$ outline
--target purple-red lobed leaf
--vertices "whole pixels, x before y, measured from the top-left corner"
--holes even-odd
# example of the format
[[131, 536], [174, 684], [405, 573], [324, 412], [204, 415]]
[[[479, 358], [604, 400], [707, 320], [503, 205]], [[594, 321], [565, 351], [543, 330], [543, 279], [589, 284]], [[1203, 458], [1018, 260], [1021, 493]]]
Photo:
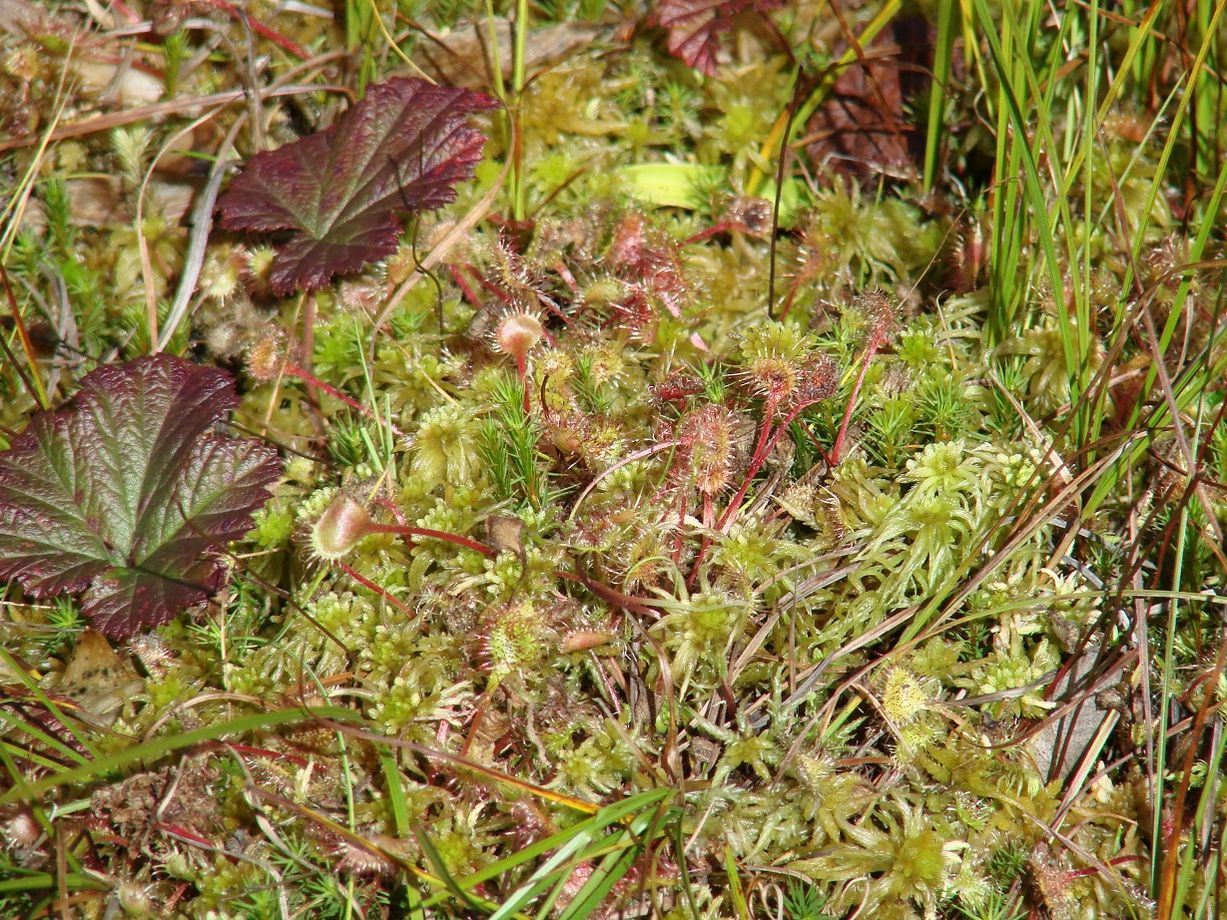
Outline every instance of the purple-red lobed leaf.
[[281, 464], [274, 450], [258, 441], [223, 436], [212, 430], [238, 403], [231, 377], [221, 370], [198, 366], [172, 356], [158, 354], [121, 365], [105, 366], [86, 375], [75, 398], [57, 410], [37, 413], [26, 430], [0, 458], [0, 579], [17, 579], [34, 598], [84, 590], [81, 608], [99, 630], [117, 638], [168, 621], [180, 610], [200, 602], [219, 588], [223, 574], [219, 549], [250, 530], [252, 515], [268, 497], [268, 486], [280, 476]]
[[734, 17], [745, 12], [765, 12], [783, 6], [783, 0], [659, 0], [652, 20], [667, 31], [667, 47], [670, 53], [709, 76], [715, 76], [720, 35], [732, 28]]
[[468, 115], [498, 106], [492, 98], [463, 88], [435, 85], [419, 79], [399, 78], [369, 87], [366, 96], [327, 129], [251, 159], [218, 202], [224, 229], [263, 232], [288, 231], [290, 237], [279, 247], [271, 271], [272, 288], [279, 294], [322, 287], [336, 274], [349, 272], [394, 253], [401, 233], [399, 214], [437, 208], [455, 199], [455, 184], [470, 177], [483, 152], [484, 136], [468, 124]]

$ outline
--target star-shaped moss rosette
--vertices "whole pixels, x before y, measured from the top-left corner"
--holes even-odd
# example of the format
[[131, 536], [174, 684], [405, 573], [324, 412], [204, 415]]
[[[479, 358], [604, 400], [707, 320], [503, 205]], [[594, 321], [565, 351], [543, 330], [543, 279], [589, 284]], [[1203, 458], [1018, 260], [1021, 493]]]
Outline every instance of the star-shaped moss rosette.
[[78, 394], [60, 409], [35, 414], [26, 430], [0, 457], [0, 579], [16, 579], [33, 598], [83, 591], [82, 610], [98, 630], [117, 638], [166, 622], [179, 611], [203, 601], [220, 587], [225, 573], [219, 555], [225, 544], [244, 535], [282, 469], [276, 451], [257, 440], [228, 437], [212, 430], [238, 403], [232, 379], [222, 370], [198, 366], [173, 356], [158, 355], [97, 369], [82, 379]]
[[467, 123], [469, 114], [498, 107], [496, 101], [480, 93], [409, 78], [398, 78], [369, 87], [365, 96], [327, 129], [277, 149], [254, 155], [217, 203], [225, 230], [288, 234], [277, 250], [269, 281], [278, 295], [321, 288], [335, 275], [349, 272], [394, 253], [402, 232], [401, 215], [440, 207], [455, 199], [455, 184], [471, 177], [484, 147], [484, 135]]

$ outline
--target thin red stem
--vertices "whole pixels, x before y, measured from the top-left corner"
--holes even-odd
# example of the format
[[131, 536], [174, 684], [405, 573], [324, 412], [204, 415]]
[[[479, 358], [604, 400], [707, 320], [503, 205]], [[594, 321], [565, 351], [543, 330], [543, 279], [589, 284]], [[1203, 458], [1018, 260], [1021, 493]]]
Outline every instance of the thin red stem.
[[858, 376], [848, 401], [840, 428], [830, 454], [829, 462], [831, 466], [839, 465], [844, 443], [852, 415], [871, 360], [881, 344], [875, 340], [870, 342], [866, 350]]
[[349, 576], [363, 586], [378, 594], [391, 604], [412, 617], [416, 616], [416, 612], [401, 601], [393, 596], [385, 589], [364, 576], [343, 561], [335, 563]]
[[724, 220], [705, 230], [700, 231], [683, 241], [681, 245], [685, 246], [702, 241], [719, 233], [739, 227], [737, 222], [730, 220]]
[[398, 505], [385, 496], [380, 496], [376, 501], [396, 517], [398, 523], [402, 526], [406, 527], [410, 526], [404, 513]]
[[368, 529], [372, 533], [389, 533], [412, 537], [422, 537], [440, 540], [478, 552], [490, 558], [495, 558], [497, 554], [488, 546], [465, 536], [432, 529], [410, 526], [388, 525], [373, 525]]
[[618, 607], [627, 611], [650, 617], [658, 618], [660, 614], [653, 607], [655, 602], [651, 599], [632, 596], [585, 576], [559, 569], [554, 572], [555, 576], [582, 585], [612, 606]]
[[[755, 476], [765, 461], [768, 442], [775, 443], [771, 439], [772, 423], [777, 406], [777, 400], [768, 399], [764, 420], [749, 467], [738, 490], [717, 523], [716, 528], [722, 531], [740, 506]], [[699, 568], [712, 541], [710, 537], [704, 536], [687, 580], [688, 585], [694, 585]]]
[[680, 561], [682, 549], [684, 544], [682, 532], [682, 528], [684, 524], [686, 505], [686, 494], [680, 487], [678, 493], [677, 513], [678, 527], [678, 532], [675, 537], [675, 544], [673, 556], [673, 562], [677, 563]]
[[[322, 390], [378, 424], [382, 423], [369, 408], [336, 388], [320, 380], [307, 370], [296, 364], [287, 363], [284, 369], [285, 373], [306, 383]], [[392, 424], [392, 431], [402, 438], [405, 434]]]
[[[485, 288], [503, 303], [506, 307], [514, 307], [514, 302], [510, 295], [496, 284], [485, 277], [477, 276], [477, 279], [480, 285]], [[470, 268], [476, 275], [476, 269]]]
[[141, 21], [141, 17], [125, 3], [120, 0], [113, 0], [112, 7], [124, 17], [129, 24], [135, 24]]
[[579, 287], [576, 280], [566, 264], [560, 259], [555, 262], [552, 267], [555, 271], [562, 279], [572, 293], [578, 297], [580, 293]]
[[476, 307], [480, 307], [481, 303], [480, 299], [469, 284], [461, 271], [457, 266], [449, 264], [447, 267], [454, 281], [461, 290], [463, 297], [471, 304]]
[[0, 336], [0, 344], [32, 397], [43, 410], [49, 408], [49, 401], [39, 375], [35, 350], [6, 271], [0, 264], [0, 279], [3, 283], [16, 330], [21, 342], [32, 377], [13, 358], [6, 339]]
[[[711, 542], [709, 537], [705, 536], [696, 557], [687, 580], [687, 588], [692, 588], [697, 578], [700, 565]], [[703, 501], [702, 522], [706, 528], [712, 527], [714, 515], [713, 499], [710, 493], [703, 493]]]
[[788, 293], [784, 304], [777, 318], [781, 322], [786, 318], [793, 305], [801, 283], [802, 279], [799, 273], [790, 285]]
[[517, 371], [522, 385], [523, 395], [523, 410], [526, 416], [530, 414], [530, 400], [529, 387], [527, 375], [527, 364], [526, 355], [521, 352], [516, 354], [516, 361]]
[[257, 18], [251, 16], [225, 0], [209, 0], [211, 5], [225, 12], [235, 19], [244, 19], [250, 26], [253, 32], [267, 39], [292, 55], [303, 61], [311, 56], [307, 51], [287, 37], [272, 29]]
[[210, 849], [215, 849], [212, 841], [198, 834], [179, 825], [156, 821], [153, 825], [154, 829], [176, 839]]
[[775, 399], [767, 402], [767, 409], [756, 447], [746, 474], [739, 489], [721, 517], [717, 525], [717, 529], [722, 530], [736, 512], [749, 488], [753, 478], [761, 468], [767, 455], [767, 447], [772, 429], [772, 424], [777, 406]]

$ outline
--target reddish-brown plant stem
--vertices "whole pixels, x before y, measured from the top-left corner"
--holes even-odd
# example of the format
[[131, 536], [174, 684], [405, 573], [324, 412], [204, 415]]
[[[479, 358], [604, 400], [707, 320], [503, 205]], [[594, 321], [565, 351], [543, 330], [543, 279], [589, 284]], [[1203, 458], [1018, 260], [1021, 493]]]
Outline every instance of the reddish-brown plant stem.
[[416, 617], [416, 611], [392, 595], [384, 588], [367, 578], [345, 562], [339, 560], [335, 563], [350, 577], [363, 586], [376, 593], [394, 606], [411, 617]]
[[488, 546], [470, 538], [460, 535], [428, 528], [387, 524], [373, 524], [367, 528], [367, 532], [395, 534], [404, 536], [436, 539], [479, 552], [489, 558], [494, 558], [497, 554]]
[[[777, 409], [777, 400], [768, 399], [764, 420], [748, 469], [738, 490], [722, 515], [717, 525], [718, 529], [722, 530], [736, 512], [748, 491], [754, 477], [761, 468], [769, 452], [770, 446], [774, 445], [776, 437], [772, 437], [773, 423]], [[790, 415], [779, 427], [785, 426], [794, 416]]]
[[32, 396], [43, 410], [50, 407], [48, 398], [39, 376], [35, 350], [12, 288], [7, 271], [0, 264], [0, 279], [3, 283], [16, 330], [22, 344], [32, 377], [27, 375], [26, 371], [13, 356], [6, 339], [0, 335], [0, 344], [14, 369]]
[[468, 266], [470, 270], [475, 276], [480, 284], [500, 301], [505, 306], [509, 308], [514, 307], [515, 303], [512, 297], [505, 291], [492, 281], [478, 274], [475, 268]]
[[846, 436], [859, 394], [866, 376], [870, 362], [882, 344], [879, 336], [874, 336], [867, 345], [859, 372], [848, 401], [838, 433], [828, 459], [829, 465], [835, 467], [840, 461]]
[[551, 265], [554, 270], [564, 282], [573, 295], [577, 297], [580, 295], [580, 291], [579, 286], [574, 276], [566, 264], [560, 259]]
[[402, 509], [394, 502], [386, 496], [380, 496], [377, 500], [379, 504], [392, 514], [400, 525], [406, 527], [410, 526], [406, 517]]
[[[721, 531], [725, 529], [739, 508], [754, 478], [761, 469], [782, 435], [799, 415], [810, 403], [801, 403], [791, 410], [773, 427], [771, 423], [775, 411], [774, 406], [770, 406], [753, 455], [741, 485], [715, 527]], [[705, 536], [696, 557], [687, 581], [689, 586], [693, 586], [700, 566], [711, 543], [711, 538]]]
[[481, 303], [480, 299], [467, 280], [460, 268], [455, 265], [449, 264], [447, 267], [454, 281], [460, 289], [465, 300], [475, 307], [480, 307]]
[[[382, 421], [366, 406], [334, 387], [319, 379], [307, 369], [291, 362], [286, 362], [283, 369], [285, 374], [302, 381], [310, 388], [318, 388], [378, 424]], [[389, 425], [396, 435], [403, 437], [404, 433], [394, 425]]]
[[785, 301], [777, 318], [781, 323], [786, 319], [795, 301], [802, 279], [802, 275], [795, 276], [790, 286]]
[[[769, 442], [778, 401], [769, 397], [762, 427], [748, 469], [739, 488], [717, 524], [717, 529], [723, 530], [728, 521], [740, 506], [754, 477], [762, 465], [767, 455], [766, 446]], [[687, 587], [692, 587], [696, 581], [701, 564], [712, 541], [711, 537], [705, 535], [696, 554], [687, 582]], [[680, 556], [680, 543], [681, 537], [679, 533], [679, 544], [675, 559]], [[708, 523], [705, 513], [704, 525]]]
[[684, 525], [686, 506], [686, 496], [682, 489], [679, 489], [676, 513], [678, 531], [675, 537], [674, 544], [673, 561], [675, 564], [679, 562], [684, 544], [682, 529]]
[[211, 5], [227, 14], [233, 18], [245, 21], [256, 34], [272, 42], [285, 51], [301, 60], [307, 60], [311, 55], [295, 42], [268, 26], [260, 20], [239, 9], [225, 0], [207, 0]]
[[530, 414], [530, 396], [527, 369], [527, 355], [521, 352], [515, 355], [517, 371], [522, 386], [523, 396], [522, 408], [526, 416]]
[[700, 242], [725, 231], [730, 231], [736, 229], [741, 229], [742, 225], [739, 221], [727, 219], [717, 223], [711, 227], [696, 233], [684, 240], [681, 245], [685, 246]]

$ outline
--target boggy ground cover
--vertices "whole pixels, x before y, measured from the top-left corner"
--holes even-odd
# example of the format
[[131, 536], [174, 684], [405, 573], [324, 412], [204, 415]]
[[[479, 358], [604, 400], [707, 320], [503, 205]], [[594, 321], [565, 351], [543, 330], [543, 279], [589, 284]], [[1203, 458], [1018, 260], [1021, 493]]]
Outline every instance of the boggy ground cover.
[[0, 717], [0, 915], [246, 917], [1216, 917], [1223, 907], [1224, 524], [1227, 520], [1221, 195], [1225, 184], [1221, 4], [1079, 6], [664, 0], [658, 3], [254, 2], [45, 3], [0, 2], [4, 311], [0, 316]]

